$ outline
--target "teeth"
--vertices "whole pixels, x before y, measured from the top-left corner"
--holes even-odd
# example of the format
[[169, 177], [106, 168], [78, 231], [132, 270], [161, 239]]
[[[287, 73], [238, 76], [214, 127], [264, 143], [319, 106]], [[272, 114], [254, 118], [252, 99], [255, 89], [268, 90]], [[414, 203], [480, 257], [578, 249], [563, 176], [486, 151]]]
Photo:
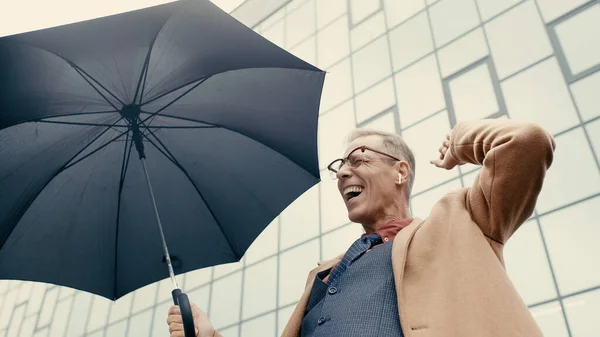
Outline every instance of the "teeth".
[[345, 188], [343, 192], [345, 195], [352, 192], [361, 193], [363, 190], [363, 188], [358, 186], [351, 186], [346, 188]]

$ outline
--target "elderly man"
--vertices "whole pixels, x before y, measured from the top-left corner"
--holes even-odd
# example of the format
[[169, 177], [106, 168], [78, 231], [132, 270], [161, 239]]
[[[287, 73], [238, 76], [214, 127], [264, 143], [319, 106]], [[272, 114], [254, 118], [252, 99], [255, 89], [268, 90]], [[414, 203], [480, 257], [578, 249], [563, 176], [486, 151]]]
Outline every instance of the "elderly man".
[[[400, 136], [381, 132], [358, 130], [351, 135], [345, 156], [332, 162], [328, 168], [338, 181], [338, 188], [348, 210], [349, 219], [364, 226], [365, 234], [355, 242], [345, 254], [333, 260], [320, 263], [309, 275], [305, 290], [283, 333], [284, 337], [309, 336], [393, 336], [530, 337], [543, 335], [504, 271], [503, 245], [532, 213], [546, 172], [552, 161], [555, 143], [549, 134], [537, 126], [506, 120], [484, 120], [459, 123], [443, 141], [439, 149], [440, 155], [431, 164], [448, 170], [465, 163], [483, 165], [472, 187], [448, 193], [436, 203], [426, 219], [411, 219], [408, 205], [415, 169], [413, 155]], [[204, 313], [193, 306], [198, 337], [219, 336]], [[168, 323], [172, 337], [183, 336], [178, 307], [169, 309]]]

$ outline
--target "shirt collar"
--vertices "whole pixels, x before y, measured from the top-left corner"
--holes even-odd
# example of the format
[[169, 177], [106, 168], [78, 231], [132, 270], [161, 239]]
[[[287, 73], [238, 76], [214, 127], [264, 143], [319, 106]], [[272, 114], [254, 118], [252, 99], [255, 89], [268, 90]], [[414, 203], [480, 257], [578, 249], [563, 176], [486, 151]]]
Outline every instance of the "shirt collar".
[[[387, 223], [374, 232], [380, 235], [384, 243], [386, 243], [393, 240], [399, 231], [408, 226], [413, 220], [412, 218], [405, 218], [407, 219], [395, 220], [391, 221]], [[366, 233], [361, 236], [367, 235]]]

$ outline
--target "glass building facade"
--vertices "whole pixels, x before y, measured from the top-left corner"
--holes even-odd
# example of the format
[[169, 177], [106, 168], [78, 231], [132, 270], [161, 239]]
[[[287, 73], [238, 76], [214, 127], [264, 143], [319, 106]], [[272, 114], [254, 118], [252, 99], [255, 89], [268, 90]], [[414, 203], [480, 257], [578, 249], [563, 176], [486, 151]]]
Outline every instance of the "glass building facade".
[[[319, 155], [324, 181], [301, 196], [267, 227], [239, 263], [194, 271], [178, 278], [187, 294], [202, 308], [225, 337], [278, 337], [302, 293], [308, 272], [319, 262], [342, 253], [362, 232], [362, 226], [348, 222], [345, 207], [332, 180], [328, 176], [324, 166], [343, 152], [345, 136], [354, 128], [375, 128], [401, 134], [416, 154], [416, 180], [410, 205], [413, 216], [425, 218], [436, 200], [451, 190], [471, 185], [479, 168], [469, 164], [446, 172], [429, 165], [443, 137], [458, 121], [482, 118], [507, 118], [538, 123], [554, 135], [557, 145], [554, 162], [548, 174], [534, 214], [505, 246], [507, 272], [545, 334], [550, 337], [600, 337], [600, 222], [597, 211], [600, 207], [600, 0], [248, 0], [232, 13], [272, 42], [328, 72], [321, 103], [319, 133]], [[56, 285], [15, 281], [0, 281], [0, 337], [92, 337], [169, 336], [165, 318], [171, 303], [169, 280], [145, 287], [113, 303], [103, 298]]]

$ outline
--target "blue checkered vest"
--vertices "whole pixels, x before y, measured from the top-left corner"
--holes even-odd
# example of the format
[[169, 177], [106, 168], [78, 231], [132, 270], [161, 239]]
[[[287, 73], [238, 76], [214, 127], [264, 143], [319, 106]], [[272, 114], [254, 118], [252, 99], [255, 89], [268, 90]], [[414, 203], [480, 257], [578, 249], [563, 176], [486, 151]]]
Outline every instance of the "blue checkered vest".
[[310, 294], [307, 311], [301, 326], [301, 337], [394, 337], [403, 336], [399, 318], [392, 266], [391, 255], [392, 241], [375, 247], [353, 263], [335, 283], [329, 286], [321, 280], [329, 271], [322, 272], [317, 275]]

